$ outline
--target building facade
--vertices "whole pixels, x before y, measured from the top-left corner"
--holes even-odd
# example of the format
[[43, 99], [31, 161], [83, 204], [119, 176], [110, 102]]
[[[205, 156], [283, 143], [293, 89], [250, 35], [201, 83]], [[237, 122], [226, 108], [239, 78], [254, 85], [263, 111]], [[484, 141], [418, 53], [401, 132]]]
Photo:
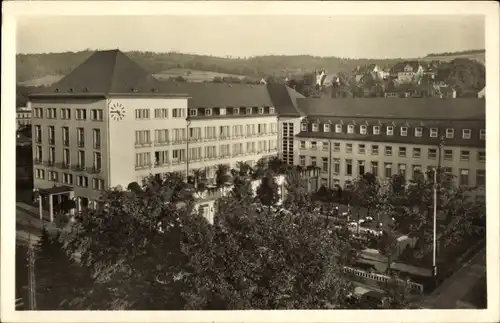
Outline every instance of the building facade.
[[28, 126], [31, 124], [32, 116], [32, 110], [29, 104], [27, 107], [21, 107], [16, 109], [16, 120], [17, 128]]
[[[424, 173], [439, 166], [456, 177], [460, 185], [484, 187], [486, 158], [485, 145], [485, 110], [484, 101], [473, 99], [456, 99], [452, 100], [428, 99], [364, 99], [348, 100], [326, 99], [299, 100], [299, 106], [308, 116], [301, 121], [301, 131], [296, 137], [299, 154], [297, 164], [304, 166], [314, 165], [321, 167], [321, 183], [327, 187], [343, 186], [366, 172], [371, 172], [383, 181], [395, 174], [401, 174], [408, 180], [412, 178], [415, 171], [419, 170]], [[444, 145], [440, 146], [441, 140]]]

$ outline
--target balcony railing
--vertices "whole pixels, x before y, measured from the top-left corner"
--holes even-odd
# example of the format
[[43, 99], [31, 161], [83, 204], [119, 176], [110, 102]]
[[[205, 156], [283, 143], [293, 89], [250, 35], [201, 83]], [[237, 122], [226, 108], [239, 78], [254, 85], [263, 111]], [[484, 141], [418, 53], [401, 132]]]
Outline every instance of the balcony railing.
[[37, 165], [43, 165], [43, 163], [42, 159], [38, 158], [35, 158], [33, 161], [34, 164]]
[[154, 167], [158, 167], [156, 168], [163, 167], [168, 167], [170, 163], [168, 161], [164, 161], [162, 162], [155, 162]]
[[184, 144], [186, 143], [186, 139], [175, 139], [171, 141], [171, 144], [174, 145], [180, 144]]
[[102, 168], [101, 167], [97, 167], [95, 164], [90, 170], [90, 172], [94, 174], [98, 174], [101, 173]]
[[69, 162], [61, 162], [57, 164], [57, 168], [58, 167], [62, 169], [67, 169], [71, 168], [71, 166]]
[[85, 141], [79, 141], [78, 140], [77, 145], [79, 148], [84, 148], [85, 146]]
[[229, 135], [222, 135], [222, 133], [219, 137], [219, 140], [227, 140], [231, 139], [231, 136]]
[[135, 168], [136, 170], [147, 169], [151, 167], [153, 165], [147, 164], [145, 165], [136, 165]]
[[156, 141], [154, 142], [154, 146], [164, 146], [169, 145], [170, 141], [169, 143], [169, 140], [164, 140], [166, 141]]
[[77, 165], [73, 165], [71, 168], [76, 171], [86, 171], [86, 166], [83, 164], [75, 164]]
[[151, 147], [152, 143], [150, 142], [136, 142], [135, 145], [136, 148], [149, 147]]

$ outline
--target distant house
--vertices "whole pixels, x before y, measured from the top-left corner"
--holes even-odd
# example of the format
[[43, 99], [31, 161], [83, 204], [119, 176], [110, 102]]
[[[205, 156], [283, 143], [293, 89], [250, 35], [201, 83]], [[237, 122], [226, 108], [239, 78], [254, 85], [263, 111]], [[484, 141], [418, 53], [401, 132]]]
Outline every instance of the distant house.
[[329, 87], [340, 83], [340, 80], [338, 76], [333, 74], [332, 75], [328, 75], [328, 73], [324, 79], [322, 86], [325, 87]]
[[370, 75], [377, 79], [382, 79], [383, 77], [383, 71], [378, 65], [374, 64], [368, 64], [370, 65], [362, 66], [358, 66], [353, 70], [352, 74], [355, 76], [356, 82], [359, 82], [363, 77], [364, 76], [369, 74]]
[[408, 61], [404, 62], [398, 63], [392, 67], [390, 71], [390, 75], [396, 78], [399, 83], [410, 83], [418, 81], [422, 77], [424, 73], [424, 69], [422, 65], [417, 61]]

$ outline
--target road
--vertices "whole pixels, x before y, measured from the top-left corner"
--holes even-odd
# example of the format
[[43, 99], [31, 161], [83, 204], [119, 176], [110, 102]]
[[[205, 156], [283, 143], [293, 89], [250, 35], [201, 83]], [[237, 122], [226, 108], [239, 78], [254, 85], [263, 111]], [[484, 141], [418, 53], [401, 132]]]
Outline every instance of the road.
[[37, 212], [35, 214], [36, 208], [20, 202], [16, 202], [16, 240], [21, 243], [26, 244], [36, 244], [41, 234], [42, 227], [46, 227], [47, 229], [51, 231], [56, 229], [55, 223], [51, 223], [44, 220], [39, 220]]
[[443, 282], [436, 290], [423, 301], [424, 307], [438, 309], [455, 309], [461, 306], [465, 297], [486, 274], [486, 249], [483, 248], [471, 259], [466, 263], [450, 277]]

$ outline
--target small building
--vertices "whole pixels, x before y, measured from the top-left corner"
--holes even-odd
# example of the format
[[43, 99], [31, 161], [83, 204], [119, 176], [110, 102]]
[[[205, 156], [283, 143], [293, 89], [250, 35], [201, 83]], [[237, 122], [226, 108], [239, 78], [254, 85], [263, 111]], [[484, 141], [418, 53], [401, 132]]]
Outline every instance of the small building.
[[396, 78], [399, 83], [409, 83], [416, 82], [422, 77], [424, 73], [424, 69], [422, 65], [417, 61], [407, 61], [398, 63], [392, 67], [390, 71], [390, 75]]
[[28, 107], [20, 107], [16, 109], [16, 123], [18, 128], [21, 128], [31, 124], [32, 116], [32, 110], [30, 105], [26, 106]]

